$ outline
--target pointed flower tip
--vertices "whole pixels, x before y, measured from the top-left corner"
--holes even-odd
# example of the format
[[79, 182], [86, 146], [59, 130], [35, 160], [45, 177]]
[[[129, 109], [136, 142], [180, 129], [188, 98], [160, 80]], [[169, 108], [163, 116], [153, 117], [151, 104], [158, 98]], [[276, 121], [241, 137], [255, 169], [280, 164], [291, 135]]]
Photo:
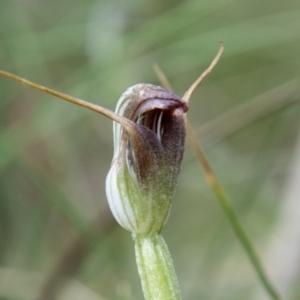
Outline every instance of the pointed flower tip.
[[137, 234], [147, 234], [153, 232], [159, 232], [168, 217], [178, 177], [181, 167], [184, 145], [186, 126], [185, 113], [188, 109], [188, 104], [175, 94], [158, 86], [147, 84], [137, 84], [123, 93], [117, 104], [116, 113], [132, 122], [132, 126], [129, 130], [118, 123], [114, 123], [114, 155], [112, 165], [106, 181], [106, 191], [110, 207], [117, 221], [125, 228]]

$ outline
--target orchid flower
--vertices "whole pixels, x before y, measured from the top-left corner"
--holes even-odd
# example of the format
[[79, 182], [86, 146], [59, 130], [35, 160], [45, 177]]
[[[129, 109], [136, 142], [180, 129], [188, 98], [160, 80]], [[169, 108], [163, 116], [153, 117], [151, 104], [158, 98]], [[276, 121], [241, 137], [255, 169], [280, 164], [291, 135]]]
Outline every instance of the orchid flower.
[[138, 84], [131, 87], [122, 94], [117, 104], [115, 112], [42, 86], [7, 72], [0, 70], [0, 75], [4, 76], [65, 100], [95, 111], [113, 120], [114, 150], [112, 164], [106, 179], [106, 192], [110, 208], [115, 218], [120, 225], [132, 233], [135, 244], [136, 259], [144, 293], [145, 299], [150, 300], [180, 300], [181, 296], [172, 260], [166, 244], [161, 234], [162, 229], [170, 213], [172, 202], [180, 171], [183, 156], [186, 131], [186, 115], [189, 105], [189, 99], [192, 93], [213, 68], [219, 59], [223, 51], [223, 45], [210, 66], [196, 81], [188, 90], [182, 98], [172, 92], [161, 87], [150, 84]]

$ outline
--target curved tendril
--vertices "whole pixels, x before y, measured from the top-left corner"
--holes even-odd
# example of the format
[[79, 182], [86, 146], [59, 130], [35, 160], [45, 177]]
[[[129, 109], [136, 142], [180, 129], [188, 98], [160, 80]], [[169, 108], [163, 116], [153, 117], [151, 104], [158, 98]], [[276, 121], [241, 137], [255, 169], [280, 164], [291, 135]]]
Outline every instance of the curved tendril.
[[130, 133], [135, 125], [134, 123], [126, 118], [122, 117], [110, 110], [105, 108], [74, 97], [68, 95], [49, 88], [43, 86], [20, 77], [5, 71], [0, 70], [0, 75], [21, 83], [31, 87], [37, 90], [47, 93], [64, 100], [72, 103], [89, 109], [99, 113], [107, 117], [120, 124]]
[[188, 102], [192, 94], [202, 82], [211, 72], [214, 68], [218, 62], [221, 56], [224, 51], [224, 47], [222, 41], [220, 44], [219, 50], [213, 61], [212, 61], [210, 65], [199, 77], [191, 86], [185, 93], [183, 97], [181, 98], [185, 101]]

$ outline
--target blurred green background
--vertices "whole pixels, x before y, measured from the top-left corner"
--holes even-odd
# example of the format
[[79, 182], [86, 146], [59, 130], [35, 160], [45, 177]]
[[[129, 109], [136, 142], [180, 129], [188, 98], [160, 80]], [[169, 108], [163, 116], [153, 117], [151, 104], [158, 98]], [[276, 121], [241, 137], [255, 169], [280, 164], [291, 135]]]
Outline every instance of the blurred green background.
[[[300, 181], [295, 162], [299, 156], [300, 94], [299, 82], [300, 58], [300, 4], [298, 0], [280, 1], [255, 0], [249, 1], [220, 0], [132, 1], [67, 0], [63, 1], [1, 0], [0, 5], [0, 68], [65, 93], [113, 109], [121, 93], [130, 86], [142, 82], [159, 84], [151, 66], [157, 62], [167, 75], [177, 93], [181, 95], [210, 63], [217, 51], [219, 42], [224, 41], [225, 52], [217, 67], [193, 96], [188, 116], [195, 129], [213, 167], [231, 199], [235, 209], [252, 240], [272, 280], [286, 299], [300, 299], [300, 227], [300, 194], [293, 191]], [[130, 234], [117, 225], [108, 209], [104, 186], [113, 151], [111, 121], [95, 113], [33, 90], [4, 78], [0, 80], [0, 299], [68, 300], [143, 299], [135, 263], [133, 243]], [[163, 233], [173, 257], [184, 299], [267, 299], [249, 261], [226, 220], [193, 154], [187, 144], [182, 171], [171, 215]]]

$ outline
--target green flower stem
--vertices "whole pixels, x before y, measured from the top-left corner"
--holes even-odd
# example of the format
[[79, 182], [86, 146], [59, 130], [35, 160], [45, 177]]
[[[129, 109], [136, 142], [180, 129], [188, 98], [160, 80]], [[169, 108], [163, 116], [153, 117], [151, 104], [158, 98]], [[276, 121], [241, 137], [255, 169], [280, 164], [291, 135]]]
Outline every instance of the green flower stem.
[[156, 234], [149, 236], [137, 236], [134, 238], [135, 242], [135, 250], [138, 269], [142, 284], [144, 295], [146, 300], [180, 300], [181, 298], [179, 287], [172, 259], [167, 246], [163, 238], [160, 234]]
[[251, 262], [261, 282], [271, 299], [275, 300], [279, 300], [281, 299], [279, 295], [271, 283], [254, 248], [248, 236], [242, 226], [233, 208], [227, 195], [218, 181], [211, 168], [208, 161], [205, 156], [200, 144], [197, 139], [192, 127], [188, 124], [187, 128], [189, 141], [196, 155], [204, 170], [207, 180], [216, 196], [220, 204], [222, 209], [237, 237], [243, 247]]

